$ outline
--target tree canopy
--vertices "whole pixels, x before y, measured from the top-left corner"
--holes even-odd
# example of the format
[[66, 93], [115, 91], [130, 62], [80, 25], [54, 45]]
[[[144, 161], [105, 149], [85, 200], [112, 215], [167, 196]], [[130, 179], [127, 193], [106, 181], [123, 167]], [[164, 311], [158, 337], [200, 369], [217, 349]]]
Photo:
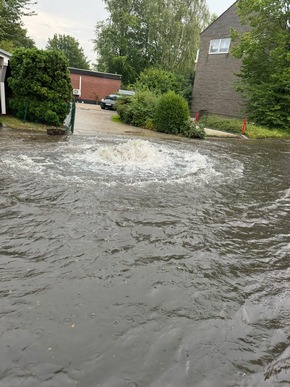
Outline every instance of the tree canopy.
[[27, 16], [32, 15], [35, 13], [29, 9], [31, 5], [36, 4], [28, 0], [0, 0], [0, 46], [8, 51], [12, 51], [16, 47], [31, 48], [35, 46], [34, 41], [27, 36], [27, 30], [23, 26], [23, 24], [21, 20], [22, 16]]
[[119, 68], [115, 66], [122, 64], [123, 83], [124, 78], [130, 82], [134, 81], [143, 69], [150, 67], [158, 67], [164, 70], [181, 73], [188, 76], [194, 69], [194, 61], [199, 42], [199, 37], [201, 30], [209, 21], [209, 12], [205, 0], [105, 0], [106, 7], [110, 15], [106, 21], [100, 22], [96, 25], [96, 31], [95, 48], [98, 54], [98, 70], [112, 72]]
[[89, 63], [86, 58], [83, 50], [80, 46], [78, 41], [73, 37], [69, 35], [54, 34], [53, 38], [48, 40], [46, 47], [48, 49], [54, 49], [62, 52], [66, 57], [68, 61], [70, 67], [78, 68], [83, 69], [89, 69]]
[[253, 119], [256, 123], [273, 127], [289, 128], [290, 124], [290, 5], [289, 0], [240, 0], [238, 4], [238, 12], [243, 24], [249, 25], [249, 31], [241, 35], [233, 31], [233, 36], [239, 42], [233, 49], [233, 54], [238, 57], [242, 58], [242, 64], [238, 89], [242, 94], [246, 102], [246, 108], [249, 118]]

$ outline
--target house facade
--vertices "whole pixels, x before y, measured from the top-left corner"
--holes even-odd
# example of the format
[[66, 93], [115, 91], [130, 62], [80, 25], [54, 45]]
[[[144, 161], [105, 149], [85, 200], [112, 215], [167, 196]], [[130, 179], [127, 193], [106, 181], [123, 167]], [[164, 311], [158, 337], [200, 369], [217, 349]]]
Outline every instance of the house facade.
[[72, 84], [74, 97], [81, 102], [96, 104], [103, 98], [109, 94], [117, 92], [121, 87], [121, 75], [117, 74], [105, 73], [73, 68], [69, 68], [71, 82]]
[[233, 28], [240, 32], [244, 32], [249, 29], [241, 24], [236, 12], [238, 0], [233, 5], [226, 10], [223, 14], [201, 33], [201, 37], [200, 48], [196, 66], [196, 72], [193, 90], [192, 109], [193, 116], [198, 112], [205, 111], [209, 113], [234, 117], [241, 117], [242, 113], [243, 101], [240, 95], [235, 91], [235, 85], [241, 65], [241, 60], [234, 58], [230, 53], [231, 43], [231, 29]]
[[11, 54], [1, 49], [0, 50], [0, 108], [0, 113], [2, 114], [6, 114], [6, 104], [5, 89], [5, 85], [6, 71], [9, 64], [9, 60], [11, 56]]

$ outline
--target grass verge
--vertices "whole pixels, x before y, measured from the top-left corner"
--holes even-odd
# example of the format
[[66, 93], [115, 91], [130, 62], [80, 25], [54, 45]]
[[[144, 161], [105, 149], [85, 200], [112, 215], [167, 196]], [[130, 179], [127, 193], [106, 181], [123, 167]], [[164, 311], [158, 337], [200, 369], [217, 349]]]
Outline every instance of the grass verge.
[[19, 130], [25, 130], [42, 132], [46, 132], [47, 129], [53, 128], [52, 126], [48, 126], [43, 124], [23, 121], [12, 116], [6, 115], [5, 116], [1, 116], [0, 121], [0, 125], [1, 127], [1, 123], [6, 126], [12, 129]]
[[[242, 134], [243, 119], [227, 118], [222, 116], [212, 115], [207, 116], [209, 117], [204, 117], [200, 118], [199, 122], [203, 124], [208, 128], [224, 131], [237, 134]], [[246, 127], [245, 134], [248, 137], [252, 139], [265, 139], [269, 138], [278, 139], [290, 139], [290, 130], [275, 129], [271, 129], [253, 124], [254, 123], [248, 123]]]

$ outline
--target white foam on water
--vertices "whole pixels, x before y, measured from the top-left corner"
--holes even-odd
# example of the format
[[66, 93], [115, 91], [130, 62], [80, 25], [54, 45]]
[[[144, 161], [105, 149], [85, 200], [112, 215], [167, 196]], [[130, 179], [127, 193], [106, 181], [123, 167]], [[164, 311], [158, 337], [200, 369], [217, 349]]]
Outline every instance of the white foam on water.
[[[106, 141], [97, 139], [83, 144], [71, 143], [50, 150], [44, 157], [33, 151], [28, 155], [9, 156], [5, 162], [16, 170], [22, 170], [26, 173], [43, 174], [52, 179], [63, 179], [67, 181], [93, 183], [97, 181], [110, 186], [119, 183], [125, 183], [131, 185], [141, 185], [149, 183], [181, 184], [194, 183], [198, 181], [209, 182], [216, 177], [221, 181], [228, 178], [220, 170], [219, 166], [222, 162], [222, 171], [231, 170], [231, 175], [237, 178], [242, 170], [241, 165], [232, 159], [216, 160], [210, 155], [201, 154], [192, 144], [178, 143], [161, 143], [140, 139], [133, 139], [127, 140], [114, 138]], [[223, 160], [227, 164], [229, 168], [224, 165]]]
[[17, 158], [13, 157], [7, 158], [3, 160], [4, 163], [9, 167], [10, 167], [15, 170], [19, 170], [26, 171], [30, 173], [42, 174], [44, 172], [46, 164], [45, 162], [41, 162], [41, 163], [37, 162], [38, 160], [42, 161], [45, 159], [41, 157], [41, 158], [38, 159], [34, 157], [30, 157], [26, 155], [19, 155]]
[[142, 181], [153, 181], [166, 180], [167, 182], [190, 176], [197, 173], [201, 170], [210, 169], [209, 165], [210, 161], [208, 157], [199, 153], [198, 151], [186, 150], [166, 144], [151, 143], [147, 140], [136, 139], [116, 144], [106, 144], [82, 153], [72, 153], [68, 155], [70, 164], [76, 169], [85, 169], [112, 176], [130, 178], [129, 183], [132, 184]]
[[90, 154], [88, 158], [89, 161], [96, 161], [103, 164], [111, 165], [124, 166], [130, 169], [159, 169], [166, 166], [170, 161], [169, 157], [163, 153], [161, 149], [152, 144], [148, 141], [140, 140], [130, 140], [127, 142], [122, 144], [110, 146], [102, 146]]

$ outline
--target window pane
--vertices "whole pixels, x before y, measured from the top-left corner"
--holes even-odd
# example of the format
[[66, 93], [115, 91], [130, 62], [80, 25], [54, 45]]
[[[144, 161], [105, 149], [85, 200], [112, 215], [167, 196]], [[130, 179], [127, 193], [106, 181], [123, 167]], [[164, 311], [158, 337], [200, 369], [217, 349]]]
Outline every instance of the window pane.
[[210, 53], [218, 53], [219, 49], [219, 45], [220, 41], [219, 39], [214, 39], [216, 40], [211, 40], [210, 43]]
[[227, 39], [221, 39], [220, 50], [221, 53], [225, 53], [229, 52], [229, 50], [231, 39], [229, 38], [225, 38]]

